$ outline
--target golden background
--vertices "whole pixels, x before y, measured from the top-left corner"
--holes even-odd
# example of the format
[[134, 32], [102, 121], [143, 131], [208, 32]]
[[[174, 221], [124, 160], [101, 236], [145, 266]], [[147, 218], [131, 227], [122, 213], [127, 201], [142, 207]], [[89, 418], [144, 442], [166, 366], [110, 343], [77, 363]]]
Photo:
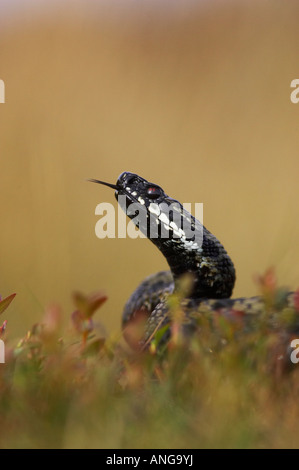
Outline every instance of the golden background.
[[122, 307], [132, 291], [145, 276], [168, 266], [154, 245], [144, 239], [97, 239], [94, 230], [96, 222], [95, 207], [99, 202], [115, 202], [113, 190], [87, 183], [85, 178], [97, 178], [114, 183], [123, 170], [132, 171], [162, 186], [168, 194], [182, 202], [204, 202], [204, 224], [222, 241], [235, 263], [238, 278], [233, 296], [256, 295], [253, 275], [275, 265], [280, 283], [293, 289], [299, 287], [299, 233], [298, 180], [299, 106], [290, 102], [290, 82], [299, 76], [299, 47], [298, 8], [295, 2], [255, 2], [217, 2], [185, 8], [174, 8], [175, 2], [162, 10], [136, 6], [130, 10], [95, 8], [79, 2], [73, 7], [52, 9], [49, 14], [18, 14], [16, 20], [1, 18], [0, 47], [0, 77], [6, 85], [6, 103], [0, 105], [0, 144], [1, 172], [0, 291], [3, 297], [17, 291], [17, 296], [6, 314], [9, 336], [23, 335], [33, 322], [40, 321], [46, 306], [53, 303], [61, 304], [66, 320], [72, 311], [71, 292], [77, 289], [88, 293], [104, 288], [110, 299], [97, 315], [109, 332], [119, 330]]

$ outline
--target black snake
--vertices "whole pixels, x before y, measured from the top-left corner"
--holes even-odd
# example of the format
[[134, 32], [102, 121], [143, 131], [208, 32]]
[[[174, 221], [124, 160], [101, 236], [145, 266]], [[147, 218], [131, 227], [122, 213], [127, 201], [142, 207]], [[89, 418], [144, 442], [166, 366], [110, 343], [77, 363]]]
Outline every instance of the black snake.
[[[188, 286], [188, 294], [181, 303], [185, 316], [182, 326], [183, 333], [188, 334], [196, 329], [198, 317], [205, 312], [217, 312], [230, 321], [237, 321], [241, 315], [244, 321], [245, 329], [252, 326], [257, 314], [262, 313], [265, 304], [261, 297], [231, 299], [236, 277], [233, 263], [223, 246], [214, 235], [210, 232], [197, 220], [177, 201], [168, 196], [160, 186], [149, 182], [136, 174], [124, 172], [119, 177], [115, 185], [97, 180], [89, 180], [94, 182], [108, 186], [115, 189], [115, 196], [122, 208], [135, 224], [157, 247], [167, 260], [170, 270], [159, 272], [150, 276], [143, 281], [133, 293], [127, 302], [123, 311], [122, 322], [124, 330], [140, 312], [147, 314], [147, 320], [143, 335], [143, 344], [147, 344], [151, 339], [156, 331], [170, 322], [169, 309], [167, 299], [169, 295], [179, 290], [182, 279], [185, 275], [190, 275]], [[293, 309], [293, 293], [287, 293], [282, 300], [282, 306], [289, 306]], [[298, 322], [292, 326], [293, 337], [298, 331]], [[283, 333], [290, 338], [287, 327]], [[276, 325], [276, 319], [271, 320], [274, 329]], [[170, 333], [169, 329], [164, 338], [169, 338]]]

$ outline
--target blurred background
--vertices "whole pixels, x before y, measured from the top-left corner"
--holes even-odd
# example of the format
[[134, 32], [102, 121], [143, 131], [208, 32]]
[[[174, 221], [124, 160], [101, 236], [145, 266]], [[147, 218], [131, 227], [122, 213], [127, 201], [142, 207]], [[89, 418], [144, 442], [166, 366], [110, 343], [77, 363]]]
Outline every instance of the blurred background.
[[0, 104], [1, 214], [0, 249], [0, 292], [3, 297], [17, 291], [17, 296], [6, 315], [10, 337], [24, 335], [34, 322], [40, 321], [47, 304], [60, 304], [66, 321], [73, 309], [71, 294], [76, 289], [88, 294], [102, 288], [110, 298], [97, 315], [109, 332], [119, 331], [122, 307], [132, 291], [145, 276], [168, 266], [155, 247], [145, 239], [97, 239], [94, 231], [96, 222], [95, 207], [101, 202], [112, 202], [115, 206], [113, 190], [87, 183], [85, 178], [95, 178], [114, 183], [122, 170], [132, 171], [162, 186], [168, 194], [182, 202], [204, 202], [204, 225], [222, 241], [235, 263], [237, 274], [234, 296], [245, 296], [257, 294], [253, 276], [275, 265], [280, 284], [294, 289], [299, 286], [299, 231], [298, 182], [299, 106], [290, 101], [290, 82], [299, 76], [298, 54], [299, 48], [298, 1], [159, 1], [66, 1], [61, 2], [0, 0], [0, 79], [4, 80], [6, 88], [5, 104]]

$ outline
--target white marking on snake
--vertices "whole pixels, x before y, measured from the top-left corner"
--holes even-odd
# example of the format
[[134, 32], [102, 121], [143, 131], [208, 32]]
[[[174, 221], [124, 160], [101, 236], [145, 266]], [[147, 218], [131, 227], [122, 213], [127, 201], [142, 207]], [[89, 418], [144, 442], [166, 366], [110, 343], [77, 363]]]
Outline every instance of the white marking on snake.
[[149, 211], [157, 216], [159, 216], [160, 212], [160, 208], [159, 208], [158, 204], [152, 203], [149, 206]]
[[161, 213], [159, 216], [159, 220], [162, 222], [163, 222], [169, 226], [170, 224], [170, 222], [168, 218], [165, 213]]

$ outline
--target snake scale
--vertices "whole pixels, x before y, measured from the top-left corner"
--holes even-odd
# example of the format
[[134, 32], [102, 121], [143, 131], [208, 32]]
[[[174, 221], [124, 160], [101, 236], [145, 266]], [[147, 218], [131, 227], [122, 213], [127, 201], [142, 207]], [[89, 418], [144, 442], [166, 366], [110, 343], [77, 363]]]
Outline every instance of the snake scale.
[[[91, 181], [111, 187], [115, 190], [115, 196], [122, 208], [135, 224], [159, 250], [166, 259], [171, 271], [161, 271], [146, 278], [133, 293], [125, 305], [122, 318], [122, 324], [124, 331], [140, 312], [145, 312], [147, 319], [143, 333], [142, 344], [148, 343], [156, 331], [171, 321], [167, 299], [170, 294], [179, 292], [183, 277], [189, 274], [188, 294], [181, 303], [185, 318], [182, 324], [183, 333], [187, 336], [197, 328], [198, 319], [201, 314], [218, 312], [229, 321], [236, 322], [241, 315], [245, 330], [253, 325], [257, 315], [263, 311], [264, 301], [262, 297], [241, 298], [231, 299], [236, 277], [234, 265], [228, 254], [219, 240], [188, 212], [184, 208], [180, 202], [168, 196], [161, 187], [148, 181], [136, 174], [124, 171], [114, 184], [96, 180]], [[293, 308], [294, 298], [293, 293], [286, 293], [283, 304]], [[299, 333], [298, 323], [292, 327], [292, 336]], [[283, 334], [289, 339], [291, 334], [286, 328]], [[169, 329], [163, 338], [167, 340], [171, 334]], [[138, 210], [145, 217], [136, 217]], [[124, 202], [120, 203], [121, 195]], [[129, 209], [133, 203], [133, 210]], [[188, 230], [183, 229], [187, 226]]]

